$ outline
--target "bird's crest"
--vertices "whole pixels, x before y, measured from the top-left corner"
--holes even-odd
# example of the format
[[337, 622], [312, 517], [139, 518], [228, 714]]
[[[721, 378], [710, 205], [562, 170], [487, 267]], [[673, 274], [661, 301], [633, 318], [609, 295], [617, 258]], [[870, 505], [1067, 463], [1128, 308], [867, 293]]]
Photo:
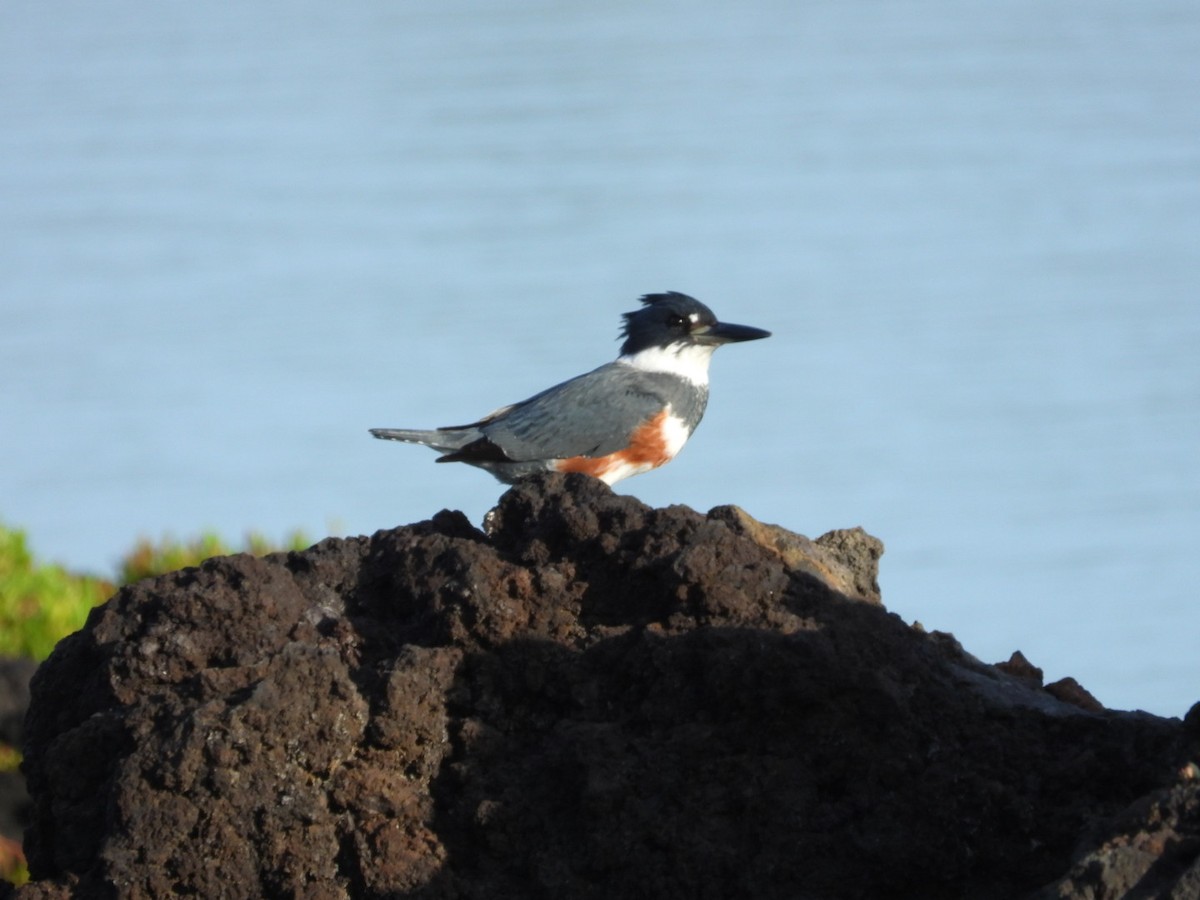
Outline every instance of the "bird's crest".
[[[677, 291], [667, 291], [667, 292], [648, 294], [642, 296], [638, 299], [643, 306], [652, 308], [666, 304], [678, 306], [682, 308], [702, 306], [695, 298]], [[637, 319], [642, 317], [646, 310], [638, 310], [622, 314], [624, 322], [619, 339], [629, 338], [632, 323]]]

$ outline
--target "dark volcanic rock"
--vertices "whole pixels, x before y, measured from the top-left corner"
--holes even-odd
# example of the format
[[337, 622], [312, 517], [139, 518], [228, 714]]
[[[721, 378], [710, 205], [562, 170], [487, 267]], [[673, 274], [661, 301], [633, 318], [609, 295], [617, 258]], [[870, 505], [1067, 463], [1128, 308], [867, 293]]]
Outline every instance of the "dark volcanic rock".
[[1059, 898], [1158, 898], [1174, 900], [1196, 900], [1200, 895], [1200, 783], [1195, 765], [1190, 764], [1180, 771], [1180, 784], [1140, 799], [1105, 825], [1097, 839], [1079, 855], [1067, 875], [1037, 894], [1035, 900], [1055, 900]]
[[[948, 636], [911, 629], [879, 604], [875, 567], [882, 546], [862, 531], [835, 532], [811, 543], [725, 506], [705, 516], [682, 507], [651, 509], [582, 475], [525, 482], [506, 493], [482, 533], [457, 512], [367, 538], [325, 541], [302, 553], [222, 558], [124, 589], [57, 649], [35, 678], [25, 766], [36, 812], [26, 845], [35, 881], [19, 897], [132, 896], [499, 898], [745, 897], [1006, 898], [1060, 886], [1093, 853], [1129, 831], [1134, 801], [1193, 819], [1171, 832], [1195, 846], [1194, 803], [1171, 787], [1197, 740], [1178, 720], [1086, 709], [1054, 697], [1035, 680], [980, 664]], [[1173, 856], [1171, 872], [1187, 873], [1187, 848]]]

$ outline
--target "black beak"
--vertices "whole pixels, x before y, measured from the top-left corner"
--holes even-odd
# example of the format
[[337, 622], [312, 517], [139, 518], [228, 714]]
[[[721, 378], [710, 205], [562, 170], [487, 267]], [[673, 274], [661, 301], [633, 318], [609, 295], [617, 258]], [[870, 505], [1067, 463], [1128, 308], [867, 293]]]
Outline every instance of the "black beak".
[[692, 338], [699, 343], [717, 346], [728, 343], [738, 342], [762, 339], [770, 336], [771, 332], [750, 326], [726, 323], [718, 323], [703, 330], [692, 331]]

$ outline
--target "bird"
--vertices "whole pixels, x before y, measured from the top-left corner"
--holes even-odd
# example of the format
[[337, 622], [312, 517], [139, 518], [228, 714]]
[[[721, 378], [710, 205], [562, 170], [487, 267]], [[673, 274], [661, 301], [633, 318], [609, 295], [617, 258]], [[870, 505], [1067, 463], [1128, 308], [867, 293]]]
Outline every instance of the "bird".
[[392, 428], [370, 428], [373, 437], [427, 446], [442, 454], [437, 463], [462, 462], [482, 469], [509, 485], [539, 472], [579, 472], [598, 478], [610, 486], [623, 479], [655, 469], [674, 458], [702, 420], [709, 394], [709, 365], [714, 352], [721, 345], [767, 338], [771, 332], [756, 327], [719, 322], [707, 305], [686, 294], [672, 291], [642, 295], [640, 309], [623, 314], [622, 344], [616, 360], [499, 409], [470, 424], [423, 430]]

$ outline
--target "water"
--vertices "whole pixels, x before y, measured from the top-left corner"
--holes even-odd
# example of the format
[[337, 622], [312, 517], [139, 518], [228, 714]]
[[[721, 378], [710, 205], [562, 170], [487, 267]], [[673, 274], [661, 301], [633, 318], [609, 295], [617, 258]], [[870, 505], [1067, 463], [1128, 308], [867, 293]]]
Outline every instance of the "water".
[[859, 523], [886, 541], [881, 583], [890, 610], [954, 634], [990, 662], [1021, 648], [1052, 679], [1072, 674], [1108, 705], [1180, 716], [1199, 695], [1200, 515], [1200, 8], [1184, 0], [965, 3], [647, 4], [497, 6], [481, 3], [10, 3], [0, 21], [0, 517], [28, 529], [36, 551], [75, 567], [107, 572], [138, 534], [265, 531], [367, 533], [458, 507], [478, 522], [501, 490], [481, 471], [433, 464], [430, 452], [370, 440], [366, 427], [456, 424], [613, 357], [619, 315], [647, 290], [694, 292], [726, 319], [773, 329], [774, 338], [718, 353], [709, 415], [672, 465], [617, 486], [654, 505], [738, 503], [756, 516], [811, 535]]

